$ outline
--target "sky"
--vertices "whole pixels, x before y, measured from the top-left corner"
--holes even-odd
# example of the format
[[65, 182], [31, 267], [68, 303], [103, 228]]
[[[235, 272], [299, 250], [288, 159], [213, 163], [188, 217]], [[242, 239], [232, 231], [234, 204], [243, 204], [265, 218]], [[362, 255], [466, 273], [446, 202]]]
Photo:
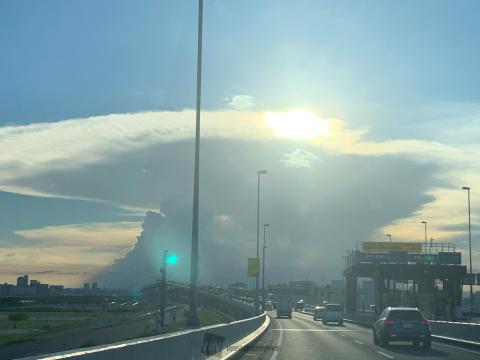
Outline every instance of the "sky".
[[[480, 187], [480, 92], [479, 1], [261, 1], [205, 0], [204, 13], [200, 203], [200, 281], [223, 284], [245, 279], [247, 257], [255, 255], [257, 169], [270, 170], [262, 179], [261, 223], [270, 223], [267, 234], [270, 282], [305, 279], [323, 282], [340, 277], [345, 253], [364, 240], [384, 240], [389, 233], [394, 241], [423, 241], [423, 221], [427, 221], [428, 239], [454, 243], [467, 260], [467, 195], [462, 186], [471, 186], [473, 266], [480, 273], [479, 232], [480, 209], [475, 191]], [[14, 282], [18, 275], [27, 273], [41, 281], [76, 286], [96, 278], [105, 286], [134, 286], [153, 280], [164, 248], [179, 252], [179, 261], [170, 275], [182, 281], [188, 280], [191, 227], [194, 122], [195, 118], [197, 2], [193, 0], [171, 1], [0, 1], [0, 281]], [[138, 266], [138, 274], [121, 277]]]

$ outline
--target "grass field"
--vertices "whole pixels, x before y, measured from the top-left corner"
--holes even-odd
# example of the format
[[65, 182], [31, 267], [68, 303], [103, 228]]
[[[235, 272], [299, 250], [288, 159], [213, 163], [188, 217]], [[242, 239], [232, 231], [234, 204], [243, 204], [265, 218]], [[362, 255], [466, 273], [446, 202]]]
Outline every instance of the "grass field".
[[[183, 313], [187, 307], [182, 305], [167, 309], [167, 312], [176, 312], [177, 316], [176, 322], [161, 329], [157, 327], [155, 319], [159, 311], [158, 307], [151, 308], [143, 307], [113, 307], [95, 311], [90, 310], [84, 311], [55, 311], [39, 309], [29, 309], [25, 311], [18, 311], [23, 309], [19, 309], [4, 311], [0, 310], [0, 346], [30, 340], [41, 341], [48, 338], [64, 339], [73, 337], [77, 334], [84, 333], [92, 334], [92, 340], [97, 345], [102, 343], [118, 341], [172, 332], [185, 329], [185, 320]], [[198, 314], [201, 326], [207, 326], [227, 322], [225, 316], [212, 310], [200, 308]], [[9, 315], [21, 313], [21, 320], [15, 321], [9, 320]], [[93, 334], [101, 334], [105, 339], [95, 338]]]

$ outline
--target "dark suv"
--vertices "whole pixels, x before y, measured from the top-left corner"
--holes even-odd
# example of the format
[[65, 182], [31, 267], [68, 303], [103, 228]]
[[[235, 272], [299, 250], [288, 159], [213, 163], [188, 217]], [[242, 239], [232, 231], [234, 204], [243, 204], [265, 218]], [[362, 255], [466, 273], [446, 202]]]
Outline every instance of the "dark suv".
[[412, 341], [414, 346], [419, 346], [421, 341], [423, 348], [431, 348], [431, 328], [428, 320], [426, 320], [420, 311], [416, 308], [388, 307], [381, 314], [378, 320], [374, 323], [373, 332], [373, 340], [375, 344], [380, 344], [386, 347], [390, 341]]

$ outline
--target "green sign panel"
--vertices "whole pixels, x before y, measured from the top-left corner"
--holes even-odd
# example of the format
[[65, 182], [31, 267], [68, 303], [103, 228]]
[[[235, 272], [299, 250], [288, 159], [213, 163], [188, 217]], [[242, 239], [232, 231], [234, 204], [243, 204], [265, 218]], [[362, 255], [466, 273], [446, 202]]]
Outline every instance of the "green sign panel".
[[248, 276], [251, 277], [256, 277], [259, 275], [260, 271], [260, 258], [248, 258]]

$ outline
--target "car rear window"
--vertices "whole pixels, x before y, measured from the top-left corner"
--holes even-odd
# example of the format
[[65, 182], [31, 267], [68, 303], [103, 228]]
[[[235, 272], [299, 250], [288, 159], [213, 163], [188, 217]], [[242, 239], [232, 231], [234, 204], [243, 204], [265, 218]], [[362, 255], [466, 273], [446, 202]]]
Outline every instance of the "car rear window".
[[326, 311], [341, 311], [341, 309], [340, 305], [326, 305]]
[[423, 319], [423, 318], [422, 314], [418, 311], [408, 310], [393, 310], [395, 311], [390, 311], [388, 315], [388, 319], [395, 320], [396, 320], [419, 321]]

